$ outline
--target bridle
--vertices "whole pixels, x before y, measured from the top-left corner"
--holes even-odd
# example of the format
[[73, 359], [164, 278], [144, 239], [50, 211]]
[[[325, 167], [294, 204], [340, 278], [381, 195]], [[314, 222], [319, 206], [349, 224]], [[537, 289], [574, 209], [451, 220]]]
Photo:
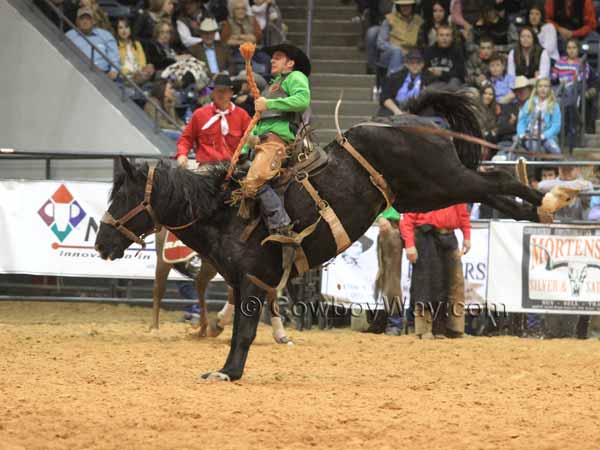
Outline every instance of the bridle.
[[[174, 231], [184, 229], [192, 225], [198, 221], [200, 217], [198, 216], [189, 223], [179, 226], [171, 227], [160, 224], [151, 205], [151, 198], [155, 169], [154, 165], [148, 169], [148, 174], [146, 182], [143, 201], [121, 217], [116, 220], [107, 210], [101, 218], [101, 222], [114, 227], [125, 236], [145, 249], [146, 245], [145, 238], [152, 234], [160, 231], [163, 226], [169, 230]], [[138, 215], [145, 211], [148, 213], [152, 220], [154, 225], [152, 231], [138, 236], [125, 225]]]

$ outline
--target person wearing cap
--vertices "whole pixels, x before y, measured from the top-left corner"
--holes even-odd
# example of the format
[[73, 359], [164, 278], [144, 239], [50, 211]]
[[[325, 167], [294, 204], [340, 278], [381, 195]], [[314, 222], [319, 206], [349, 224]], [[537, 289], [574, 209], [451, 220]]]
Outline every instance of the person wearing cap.
[[420, 50], [416, 49], [411, 49], [406, 58], [406, 67], [388, 77], [383, 88], [380, 102], [382, 107], [379, 114], [383, 116], [402, 114], [400, 105], [411, 98], [419, 95], [426, 82], [423, 72], [424, 63], [423, 56]]
[[213, 90], [211, 95], [213, 102], [196, 110], [178, 140], [176, 157], [178, 165], [185, 167], [188, 160], [187, 156], [191, 148], [195, 148], [196, 162], [201, 163], [230, 160], [251, 120], [249, 115], [241, 108], [235, 106], [231, 101], [233, 94], [233, 84], [229, 76], [222, 74], [215, 77]]
[[215, 41], [216, 34], [219, 28], [217, 22], [212, 18], [206, 18], [201, 22], [199, 30], [201, 42], [194, 45], [189, 48], [190, 53], [197, 59], [206, 63], [210, 71], [211, 76], [223, 72], [231, 73], [232, 69], [232, 63], [229, 49], [219, 41]]
[[523, 106], [531, 94], [532, 88], [530, 80], [523, 76], [516, 76], [512, 90], [516, 99], [516, 102], [500, 105], [500, 115], [497, 124], [497, 138], [501, 147], [511, 147], [513, 144], [513, 139], [516, 134], [518, 117], [520, 108]]
[[402, 68], [404, 57], [410, 49], [416, 47], [419, 33], [423, 20], [420, 16], [414, 14], [415, 0], [394, 0], [394, 11], [386, 15], [384, 20], [379, 30], [377, 41], [377, 48], [380, 52], [379, 63], [388, 68], [388, 75], [398, 71]]
[[[241, 182], [244, 196], [252, 198], [257, 197], [261, 206], [261, 211], [270, 233], [288, 236], [293, 235], [291, 220], [284, 208], [283, 201], [267, 182], [277, 176], [287, 156], [287, 148], [295, 139], [302, 122], [302, 114], [309, 107], [311, 95], [308, 77], [311, 71], [311, 63], [302, 50], [290, 44], [281, 44], [264, 49], [271, 57], [271, 72], [274, 78], [255, 102], [255, 110], [261, 113], [261, 118], [251, 133], [261, 141], [254, 148], [254, 158], [246, 178]], [[288, 245], [283, 245], [284, 268], [296, 251]]]
[[201, 43], [202, 39], [200, 35], [200, 29], [203, 19], [208, 15], [208, 11], [203, 8], [203, 3], [199, 0], [182, 0], [181, 3], [182, 8], [177, 18], [176, 25], [177, 31], [182, 44], [188, 49], [197, 44]]
[[93, 62], [96, 67], [107, 74], [111, 80], [115, 80], [119, 74], [121, 67], [120, 56], [117, 44], [113, 35], [106, 30], [96, 27], [93, 16], [93, 11], [89, 8], [78, 8], [76, 23], [77, 27], [87, 40], [82, 37], [76, 30], [70, 30], [66, 33], [66, 37], [85, 54], [88, 58], [92, 59], [92, 47], [89, 42], [106, 55], [108, 61], [95, 50], [93, 54]]

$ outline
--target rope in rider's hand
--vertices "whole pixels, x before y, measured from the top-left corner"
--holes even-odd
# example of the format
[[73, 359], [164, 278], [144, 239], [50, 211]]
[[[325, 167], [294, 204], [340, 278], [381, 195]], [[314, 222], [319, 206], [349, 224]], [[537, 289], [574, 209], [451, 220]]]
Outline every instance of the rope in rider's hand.
[[[251, 132], [261, 118], [261, 112], [256, 111], [253, 117], [233, 154], [224, 182], [225, 187], [231, 178], [234, 172], [240, 156], [242, 149], [246, 144]], [[255, 52], [256, 45], [249, 42], [244, 42], [240, 47], [240, 52], [245, 61], [247, 79], [251, 92], [252, 96], [256, 99], [260, 97], [260, 93], [256, 84], [251, 64], [251, 60]]]

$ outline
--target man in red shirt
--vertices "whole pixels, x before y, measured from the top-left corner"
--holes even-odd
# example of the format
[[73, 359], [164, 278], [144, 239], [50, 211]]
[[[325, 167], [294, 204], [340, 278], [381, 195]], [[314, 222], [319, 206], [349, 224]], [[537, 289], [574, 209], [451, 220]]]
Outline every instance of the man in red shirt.
[[561, 39], [565, 42], [572, 37], [583, 40], [596, 30], [597, 24], [597, 19], [593, 0], [547, 0], [545, 3], [545, 9], [546, 21], [552, 23], [556, 29]]
[[215, 78], [212, 96], [213, 102], [196, 110], [178, 140], [176, 157], [179, 166], [185, 166], [188, 160], [187, 156], [190, 149], [195, 148], [196, 161], [200, 164], [210, 162], [230, 160], [251, 119], [247, 112], [241, 108], [234, 105], [231, 101], [233, 94], [233, 83], [227, 75], [219, 75]]
[[[412, 270], [410, 294], [412, 309], [415, 315], [415, 333], [419, 338], [428, 339], [435, 337], [462, 337], [464, 332], [464, 280], [461, 260], [461, 256], [470, 250], [470, 240], [471, 226], [466, 204], [461, 204], [426, 213], [404, 213], [399, 226], [405, 245], [407, 257], [413, 265]], [[454, 233], [454, 229], [461, 229], [463, 236], [463, 247], [461, 252], [458, 248], [458, 243]]]

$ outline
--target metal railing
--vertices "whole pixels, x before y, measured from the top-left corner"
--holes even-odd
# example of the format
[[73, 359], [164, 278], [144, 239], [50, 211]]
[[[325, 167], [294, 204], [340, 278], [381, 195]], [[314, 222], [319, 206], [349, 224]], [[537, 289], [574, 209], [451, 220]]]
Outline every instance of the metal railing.
[[309, 59], [311, 54], [312, 40], [312, 25], [314, 13], [314, 0], [307, 0], [307, 23], [305, 43], [305, 53]]
[[[64, 31], [65, 23], [75, 31], [78, 35], [84, 39], [91, 49], [91, 55], [86, 55], [79, 49], [80, 53], [89, 58], [90, 64], [90, 69], [92, 72], [96, 70], [95, 62], [95, 53], [101, 56], [111, 69], [118, 73], [124, 82], [120, 84], [121, 96], [121, 101], [126, 101], [128, 97], [126, 94], [126, 87], [130, 87], [139, 95], [154, 106], [155, 110], [159, 113], [154, 115], [154, 132], [157, 133], [161, 130], [158, 126], [158, 121], [159, 114], [179, 130], [183, 130], [172, 116], [163, 109], [161, 105], [151, 98], [130, 76], [123, 73], [121, 69], [112, 62], [102, 50], [101, 50], [88, 39], [68, 17], [49, 0], [41, 0], [56, 14], [59, 20], [59, 24], [60, 39], [64, 41], [66, 36]], [[30, 2], [31, 9], [35, 11], [37, 8], [33, 2]]]

